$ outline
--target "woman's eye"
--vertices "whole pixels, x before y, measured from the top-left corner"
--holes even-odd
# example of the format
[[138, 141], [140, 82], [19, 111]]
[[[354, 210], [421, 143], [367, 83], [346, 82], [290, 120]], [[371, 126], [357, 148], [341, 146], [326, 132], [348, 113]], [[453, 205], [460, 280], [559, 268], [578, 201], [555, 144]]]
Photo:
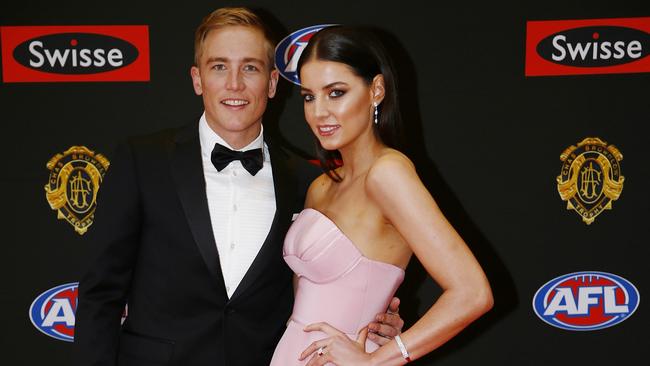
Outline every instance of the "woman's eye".
[[310, 102], [314, 100], [314, 96], [310, 94], [303, 94], [303, 98], [304, 102]]
[[335, 90], [330, 91], [329, 96], [332, 98], [336, 98], [341, 96], [345, 94], [346, 93], [342, 90], [335, 89]]

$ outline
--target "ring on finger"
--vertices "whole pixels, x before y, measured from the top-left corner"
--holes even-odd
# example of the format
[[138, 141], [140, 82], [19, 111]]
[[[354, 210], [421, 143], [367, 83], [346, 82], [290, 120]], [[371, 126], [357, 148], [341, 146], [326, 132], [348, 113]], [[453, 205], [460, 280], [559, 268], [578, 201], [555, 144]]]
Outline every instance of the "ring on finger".
[[324, 350], [323, 347], [320, 347], [317, 351], [318, 356], [322, 356], [324, 354]]

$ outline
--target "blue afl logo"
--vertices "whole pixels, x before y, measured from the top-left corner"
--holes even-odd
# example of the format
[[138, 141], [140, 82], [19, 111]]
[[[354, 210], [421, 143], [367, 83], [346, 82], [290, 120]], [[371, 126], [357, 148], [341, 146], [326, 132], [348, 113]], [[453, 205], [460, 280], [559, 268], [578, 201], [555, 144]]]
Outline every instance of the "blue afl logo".
[[322, 25], [315, 25], [301, 29], [292, 33], [279, 42], [275, 50], [275, 61], [276, 67], [284, 78], [297, 85], [300, 85], [299, 77], [297, 71], [297, 66], [299, 58], [307, 45], [310, 38], [318, 31], [326, 27], [334, 25], [335, 24], [324, 24]]
[[613, 326], [622, 322], [630, 317], [638, 307], [640, 298], [638, 290], [631, 282], [619, 276], [610, 273], [587, 271], [567, 274], [556, 278], [543, 285], [535, 294], [533, 300], [533, 307], [536, 314], [539, 318], [548, 324], [562, 329], [576, 331], [584, 331], [597, 330]]
[[32, 303], [29, 310], [29, 315], [32, 323], [38, 330], [47, 335], [56, 339], [64, 341], [73, 342], [78, 290], [78, 283], [74, 282], [58, 286], [48, 290], [39, 295]]

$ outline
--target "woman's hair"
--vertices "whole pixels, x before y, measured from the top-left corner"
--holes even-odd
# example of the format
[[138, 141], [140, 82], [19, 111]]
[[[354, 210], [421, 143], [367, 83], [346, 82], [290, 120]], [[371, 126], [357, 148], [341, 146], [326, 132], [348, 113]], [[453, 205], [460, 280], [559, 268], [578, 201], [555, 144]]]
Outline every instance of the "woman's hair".
[[[324, 28], [314, 35], [301, 55], [298, 64], [298, 72], [309, 60], [318, 60], [338, 62], [349, 66], [354, 73], [370, 85], [375, 77], [380, 74], [384, 76], [385, 94], [383, 101], [378, 105], [379, 116], [378, 123], [373, 125], [374, 133], [381, 142], [389, 147], [397, 149], [401, 148], [401, 119], [398, 103], [396, 77], [392, 63], [386, 50], [377, 38], [369, 30], [357, 27], [338, 25]], [[316, 137], [316, 145], [317, 155], [324, 171], [335, 181], [341, 181], [341, 177], [335, 172], [342, 159], [339, 150], [325, 150]]]

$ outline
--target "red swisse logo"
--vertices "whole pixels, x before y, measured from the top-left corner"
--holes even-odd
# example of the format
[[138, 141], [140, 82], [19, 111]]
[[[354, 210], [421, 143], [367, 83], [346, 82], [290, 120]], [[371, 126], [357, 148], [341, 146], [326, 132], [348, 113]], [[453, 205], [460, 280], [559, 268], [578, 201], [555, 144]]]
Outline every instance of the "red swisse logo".
[[527, 22], [525, 76], [592, 74], [650, 72], [650, 49], [650, 17], [640, 18], [596, 19], [584, 20], [532, 21]]
[[0, 28], [2, 47], [2, 61], [3, 79], [4, 83], [17, 82], [73, 82], [96, 81], [150, 81], [149, 62], [149, 47], [148, 26], [7, 26]]

